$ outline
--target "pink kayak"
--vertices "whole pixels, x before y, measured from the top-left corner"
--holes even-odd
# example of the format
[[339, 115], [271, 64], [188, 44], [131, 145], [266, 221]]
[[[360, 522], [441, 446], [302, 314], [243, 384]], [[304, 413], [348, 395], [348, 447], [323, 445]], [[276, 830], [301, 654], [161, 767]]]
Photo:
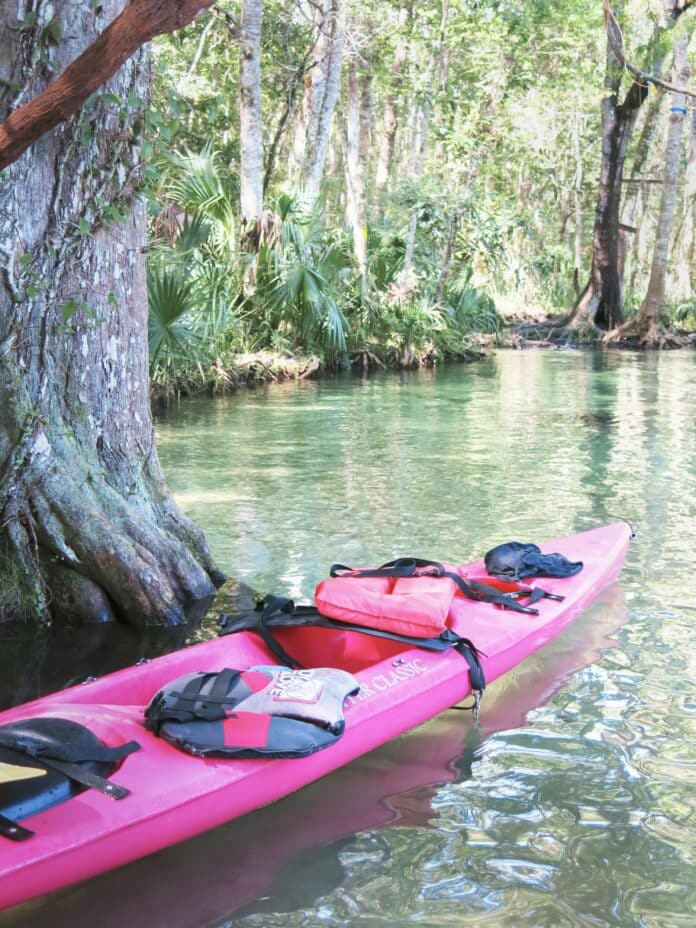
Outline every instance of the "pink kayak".
[[[345, 732], [333, 745], [308, 757], [287, 759], [218, 759], [187, 754], [145, 729], [144, 710], [158, 689], [185, 674], [276, 663], [260, 638], [254, 632], [244, 632], [203, 643], [0, 713], [0, 725], [27, 719], [56, 718], [82, 724], [112, 748], [136, 740], [142, 748], [124, 759], [111, 779], [131, 792], [118, 802], [92, 788], [20, 822], [34, 834], [20, 843], [0, 837], [0, 906], [7, 907], [111, 869], [202, 832], [280, 798], [429, 719], [465, 698], [470, 691], [468, 666], [457, 651], [430, 652], [387, 639], [371, 638], [356, 632], [311, 627], [277, 630], [278, 639], [308, 667], [336, 667], [352, 673], [362, 688], [345, 702]], [[558, 552], [585, 565], [582, 572], [570, 578], [527, 581], [564, 596], [563, 602], [544, 598], [537, 603], [538, 616], [511, 612], [487, 603], [468, 602], [468, 636], [480, 650], [487, 681], [493, 681], [559, 633], [621, 570], [632, 531], [626, 523], [619, 523], [542, 545], [542, 550]], [[474, 562], [464, 572], [471, 579], [486, 579], [484, 565]]]

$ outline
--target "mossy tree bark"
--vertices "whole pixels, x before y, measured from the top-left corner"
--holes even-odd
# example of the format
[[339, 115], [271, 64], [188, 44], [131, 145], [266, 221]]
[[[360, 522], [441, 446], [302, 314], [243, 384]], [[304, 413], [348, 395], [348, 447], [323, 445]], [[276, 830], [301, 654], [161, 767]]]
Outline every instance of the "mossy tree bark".
[[[21, 578], [32, 613], [48, 619], [68, 611], [87, 621], [121, 619], [136, 623], [174, 625], [184, 621], [188, 607], [211, 596], [223, 578], [213, 563], [202, 532], [179, 511], [166, 487], [155, 450], [148, 395], [147, 320], [144, 255], [144, 208], [134, 197], [142, 176], [136, 129], [149, 95], [150, 75], [147, 54], [140, 50], [107, 82], [97, 103], [47, 134], [0, 175], [0, 553], [4, 568]], [[90, 3], [40, 2], [0, 6], [0, 35], [8, 53], [0, 56], [0, 121], [24, 102], [39, 95], [54, 74], [63, 71], [127, 5], [125, 0], [104, 0], [96, 14]]]

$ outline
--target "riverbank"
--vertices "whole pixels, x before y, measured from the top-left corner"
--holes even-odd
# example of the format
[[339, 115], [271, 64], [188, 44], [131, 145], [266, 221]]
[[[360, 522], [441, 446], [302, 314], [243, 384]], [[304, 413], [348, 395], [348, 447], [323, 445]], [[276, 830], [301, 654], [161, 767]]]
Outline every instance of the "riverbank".
[[[150, 388], [151, 403], [154, 410], [165, 408], [176, 399], [198, 395], [220, 396], [232, 393], [241, 388], [264, 384], [313, 379], [342, 370], [356, 373], [376, 371], [427, 369], [443, 363], [470, 363], [485, 358], [492, 349], [503, 348], [519, 350], [572, 348], [576, 349], [613, 348], [628, 350], [644, 350], [648, 347], [636, 335], [604, 346], [601, 332], [584, 328], [573, 332], [571, 338], [563, 324], [563, 316], [540, 319], [509, 318], [504, 329], [497, 334], [475, 333], [468, 337], [467, 344], [456, 351], [444, 354], [433, 345], [418, 351], [368, 348], [353, 353], [340, 363], [312, 354], [307, 355], [276, 352], [265, 350], [219, 358], [207, 368], [199, 367], [187, 374], [179, 374], [168, 380], [152, 380]], [[666, 333], [661, 349], [696, 348], [696, 332], [676, 329]]]
[[471, 338], [471, 344], [451, 355], [444, 356], [433, 348], [419, 353], [405, 352], [399, 356], [386, 352], [383, 358], [370, 348], [354, 353], [340, 364], [322, 358], [317, 355], [297, 355], [266, 351], [240, 354], [223, 360], [219, 358], [207, 370], [201, 367], [187, 375], [179, 375], [169, 380], [152, 380], [150, 387], [151, 403], [154, 409], [164, 408], [175, 399], [202, 394], [225, 395], [241, 388], [260, 384], [307, 380], [340, 370], [358, 372], [419, 369], [432, 367], [445, 362], [470, 363], [483, 358], [488, 350], [501, 346], [499, 339], [492, 335], [480, 334]]

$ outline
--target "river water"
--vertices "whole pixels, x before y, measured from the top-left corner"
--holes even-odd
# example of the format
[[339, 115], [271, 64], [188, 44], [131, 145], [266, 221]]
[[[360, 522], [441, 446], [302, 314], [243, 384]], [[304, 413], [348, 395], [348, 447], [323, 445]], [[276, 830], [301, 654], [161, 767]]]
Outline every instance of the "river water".
[[268, 809], [100, 878], [0, 915], [0, 926], [117, 925], [289, 928], [472, 925], [498, 928], [593, 926], [693, 927], [696, 922], [696, 675], [694, 570], [696, 538], [696, 354], [684, 352], [645, 355], [622, 352], [500, 352], [479, 363], [408, 374], [275, 385], [222, 399], [186, 401], [157, 423], [158, 446], [170, 485], [182, 506], [204, 526], [221, 566], [253, 588], [307, 600], [332, 561], [371, 564], [410, 554], [463, 563], [503, 540], [544, 540], [625, 517], [640, 527], [621, 578], [557, 640], [489, 689], [478, 733], [466, 713], [452, 711]]

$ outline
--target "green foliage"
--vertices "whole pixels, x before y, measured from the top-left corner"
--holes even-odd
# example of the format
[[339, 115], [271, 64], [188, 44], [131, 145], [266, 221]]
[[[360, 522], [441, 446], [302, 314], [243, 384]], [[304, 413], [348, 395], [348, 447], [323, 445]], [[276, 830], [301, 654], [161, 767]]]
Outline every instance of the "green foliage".
[[149, 269], [147, 282], [149, 313], [148, 321], [150, 362], [153, 378], [160, 379], [175, 372], [183, 363], [194, 357], [199, 340], [198, 332], [185, 321], [191, 310], [191, 283], [183, 279], [174, 271]]
[[471, 273], [464, 275], [463, 285], [458, 289], [447, 293], [445, 303], [445, 310], [455, 332], [460, 335], [469, 335], [473, 333], [486, 333], [498, 336], [502, 333], [504, 322], [497, 310], [493, 299], [485, 292], [477, 288], [471, 284]]
[[[568, 311], [574, 301], [574, 218], [578, 208], [582, 217], [583, 267], [588, 270], [600, 148], [600, 108], [606, 37], [601, 6], [589, 0], [465, 0], [461, 4], [343, 3], [348, 55], [356, 54], [369, 81], [360, 90], [370, 97], [370, 150], [364, 159], [367, 250], [366, 263], [358, 266], [346, 220], [346, 68], [319, 203], [307, 204], [298, 188], [293, 133], [299, 122], [305, 85], [316, 64], [314, 9], [270, 0], [264, 3], [261, 99], [265, 157], [277, 133], [279, 144], [263, 196], [266, 210], [254, 229], [242, 229], [239, 216], [239, 68], [231, 50], [230, 18], [217, 6], [186, 28], [155, 42], [156, 82], [152, 106], [143, 112], [140, 133], [146, 158], [152, 235], [150, 256], [153, 327], [158, 332], [151, 359], [158, 376], [194, 378], [244, 352], [316, 353], [327, 366], [340, 366], [364, 352], [401, 364], [459, 355], [479, 332], [495, 340], [504, 329], [503, 311], [535, 315]], [[656, 55], [653, 22], [634, 2], [618, 10], [630, 60]], [[377, 185], [377, 173], [387, 102], [392, 100], [399, 120], [388, 184]], [[429, 114], [422, 166], [416, 148], [419, 112]], [[413, 261], [406, 267], [406, 252], [413, 244]], [[679, 309], [688, 325], [694, 313]]]

